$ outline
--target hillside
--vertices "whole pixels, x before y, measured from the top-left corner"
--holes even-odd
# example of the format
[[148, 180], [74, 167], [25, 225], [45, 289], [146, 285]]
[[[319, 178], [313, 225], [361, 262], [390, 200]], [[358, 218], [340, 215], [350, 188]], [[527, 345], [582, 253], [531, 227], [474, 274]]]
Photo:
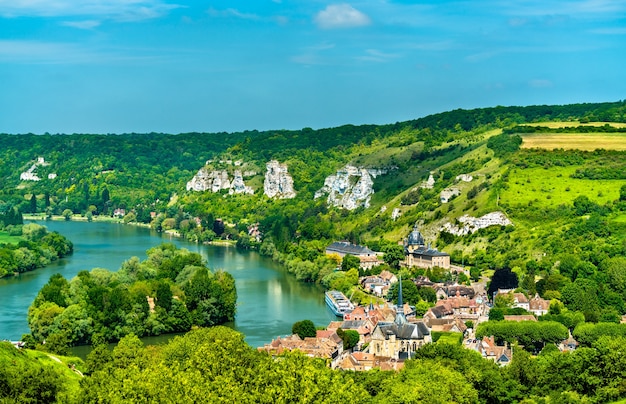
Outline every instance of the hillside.
[[[258, 247], [263, 254], [272, 255], [303, 281], [320, 282], [329, 287], [346, 288], [343, 277], [332, 273], [337, 264], [322, 257], [326, 245], [341, 238], [367, 245], [376, 250], [390, 252], [417, 224], [428, 242], [451, 254], [453, 261], [473, 267], [475, 273], [512, 267], [529, 293], [553, 291], [547, 296], [558, 297], [565, 286], [576, 281], [578, 269], [560, 269], [571, 276], [545, 287], [545, 282], [565, 259], [593, 280], [595, 302], [584, 309], [610, 306], [610, 313], [626, 313], [621, 285], [608, 288], [602, 278], [610, 261], [624, 253], [626, 183], [623, 144], [626, 131], [626, 102], [554, 106], [504, 107], [452, 111], [388, 125], [345, 125], [338, 128], [241, 132], [232, 134], [66, 135], [0, 135], [0, 214], [15, 205], [22, 212], [70, 213], [112, 215], [115, 211], [126, 220], [150, 223], [158, 230], [174, 229], [190, 240], [203, 241], [224, 238], [236, 240], [241, 248]], [[494, 226], [463, 236], [456, 230], [467, 215], [475, 218], [501, 211], [514, 225]], [[188, 192], [186, 184], [206, 165], [206, 173], [218, 172], [222, 176], [216, 191]], [[294, 192], [285, 198], [264, 196], [264, 187], [292, 187]], [[266, 164], [274, 159], [281, 168], [273, 184], [267, 184]], [[236, 193], [231, 187], [235, 180], [253, 189], [254, 193]], [[19, 180], [21, 171], [37, 175], [40, 181]], [[224, 180], [232, 184], [230, 189], [222, 188]]]
[[8, 342], [0, 342], [0, 401], [9, 403], [43, 402], [71, 402], [80, 390], [79, 381], [82, 377], [81, 373], [82, 361], [78, 358], [53, 355], [38, 351], [22, 349], [17, 349]]

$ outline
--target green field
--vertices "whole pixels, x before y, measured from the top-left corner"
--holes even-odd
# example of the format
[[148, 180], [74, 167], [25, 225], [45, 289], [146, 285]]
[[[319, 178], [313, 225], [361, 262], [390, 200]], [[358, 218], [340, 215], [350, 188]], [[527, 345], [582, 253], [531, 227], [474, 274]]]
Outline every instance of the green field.
[[440, 335], [436, 341], [437, 343], [459, 345], [462, 343], [462, 333], [458, 332], [434, 332], [433, 339], [437, 337], [437, 334], [441, 334]]
[[13, 236], [9, 235], [9, 233], [0, 231], [0, 244], [16, 244], [24, 240], [24, 238], [20, 236]]
[[500, 202], [510, 206], [531, 204], [537, 207], [554, 207], [564, 204], [571, 204], [576, 197], [584, 195], [594, 202], [601, 204], [617, 200], [619, 196], [619, 189], [626, 181], [620, 180], [599, 180], [575, 179], [570, 177], [579, 166], [570, 166], [568, 167], [551, 167], [547, 169], [541, 168], [513, 169], [509, 177], [508, 188], [501, 191], [500, 196]]

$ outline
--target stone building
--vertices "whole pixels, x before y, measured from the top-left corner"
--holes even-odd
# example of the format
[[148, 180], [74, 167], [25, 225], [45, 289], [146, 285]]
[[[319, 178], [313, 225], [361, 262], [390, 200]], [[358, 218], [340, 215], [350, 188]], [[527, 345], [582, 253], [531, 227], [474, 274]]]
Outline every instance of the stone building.
[[440, 267], [446, 269], [450, 269], [450, 257], [447, 253], [439, 251], [429, 245], [426, 245], [424, 238], [418, 229], [417, 224], [404, 242], [405, 256], [405, 265], [408, 267], [415, 267], [425, 268]]

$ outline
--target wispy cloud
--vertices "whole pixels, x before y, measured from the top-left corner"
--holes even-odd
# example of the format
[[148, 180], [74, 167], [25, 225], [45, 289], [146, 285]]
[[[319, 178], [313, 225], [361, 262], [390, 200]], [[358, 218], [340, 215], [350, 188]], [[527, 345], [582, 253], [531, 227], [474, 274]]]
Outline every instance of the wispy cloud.
[[522, 17], [534, 17], [554, 15], [566, 15], [582, 17], [595, 17], [603, 14], [614, 18], [616, 13], [623, 13], [626, 9], [626, 5], [623, 1], [609, 0], [569, 0], [565, 1], [543, 0], [511, 0], [506, 2], [494, 2], [492, 7], [502, 8], [506, 14]]
[[324, 42], [316, 45], [310, 46], [305, 48], [301, 54], [294, 56], [289, 59], [296, 64], [309, 65], [322, 65], [327, 63], [321, 56], [322, 53], [329, 50], [335, 48], [335, 44], [333, 43]]
[[173, 3], [167, 3], [161, 0], [0, 0], [0, 15], [4, 17], [61, 17], [78, 16], [109, 19], [125, 21], [143, 20], [163, 16], [173, 9], [183, 7]]
[[529, 81], [529, 86], [533, 88], [548, 88], [553, 87], [553, 83], [549, 80], [543, 79], [534, 79]]
[[611, 28], [600, 28], [588, 31], [594, 34], [609, 35], [626, 35], [626, 27], [615, 27]]
[[219, 10], [212, 7], [207, 10], [208, 14], [213, 17], [228, 17], [249, 20], [259, 20], [260, 18], [258, 15], [250, 13], [245, 13], [233, 8], [223, 9], [225, 10]]
[[374, 62], [386, 62], [399, 57], [401, 55], [391, 53], [387, 53], [374, 49], [366, 49], [366, 55], [361, 56], [357, 57], [358, 60]]
[[81, 21], [65, 21], [61, 23], [61, 25], [81, 29], [86, 29], [86, 30], [95, 28], [101, 25], [101, 22], [96, 20], [83, 20]]
[[320, 28], [325, 29], [350, 28], [369, 25], [371, 21], [367, 15], [348, 4], [333, 4], [328, 6], [323, 10], [321, 11], [315, 16], [314, 21]]
[[0, 62], [6, 63], [39, 65], [52, 64], [82, 65], [89, 64], [152, 62], [158, 59], [163, 59], [161, 54], [156, 55], [152, 49], [128, 49], [124, 48], [108, 49], [96, 49], [72, 43], [34, 40], [0, 40]]

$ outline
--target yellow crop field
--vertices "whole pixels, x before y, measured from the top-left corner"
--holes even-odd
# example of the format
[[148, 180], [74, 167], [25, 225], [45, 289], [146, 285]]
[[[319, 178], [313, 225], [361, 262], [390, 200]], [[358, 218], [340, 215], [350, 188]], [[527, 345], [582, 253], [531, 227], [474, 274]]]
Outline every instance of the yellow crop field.
[[538, 148], [551, 150], [556, 149], [572, 149], [592, 151], [597, 149], [616, 150], [626, 150], [626, 133], [620, 133], [535, 133], [533, 134], [527, 134], [522, 136], [523, 139], [522, 148]]
[[597, 127], [607, 125], [617, 128], [622, 128], [626, 127], [626, 123], [614, 122], [595, 122], [581, 123], [577, 121], [558, 121], [556, 122], [540, 122], [523, 124], [520, 126], [541, 126], [551, 128], [562, 128], [584, 126], [590, 126]]

